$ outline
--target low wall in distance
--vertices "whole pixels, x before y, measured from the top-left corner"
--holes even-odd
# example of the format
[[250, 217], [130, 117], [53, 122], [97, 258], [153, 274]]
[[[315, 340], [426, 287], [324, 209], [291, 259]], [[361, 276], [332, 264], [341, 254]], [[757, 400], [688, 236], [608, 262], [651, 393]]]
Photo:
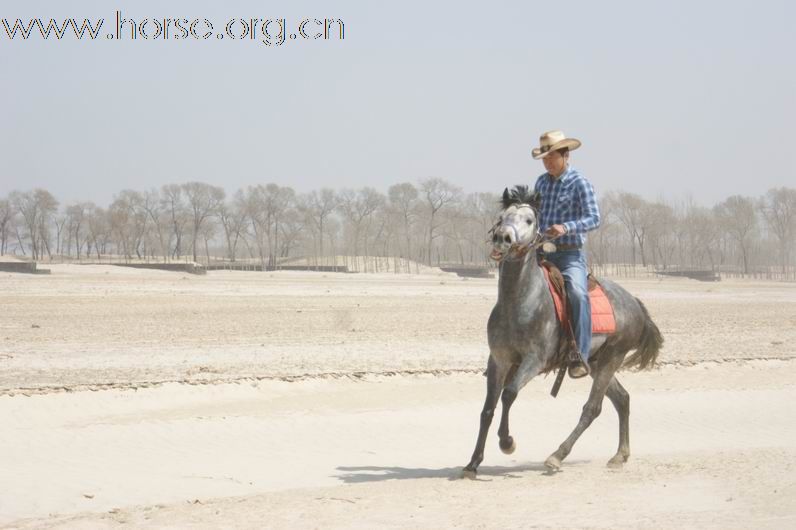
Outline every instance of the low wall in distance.
[[459, 277], [480, 278], [493, 278], [493, 271], [487, 268], [469, 267], [439, 267], [444, 272], [449, 272], [456, 273]]
[[211, 264], [204, 267], [208, 270], [222, 270], [245, 271], [303, 271], [326, 272], [334, 272], [349, 273], [348, 266], [318, 266], [292, 265], [266, 266], [251, 264], [246, 264], [229, 263], [225, 264]]
[[204, 275], [207, 271], [205, 267], [191, 263], [131, 263], [127, 264], [119, 263], [115, 263], [112, 265], [119, 266], [145, 269], [162, 270], [178, 272], [186, 272], [191, 274]]
[[665, 276], [684, 277], [701, 281], [720, 281], [721, 277], [717, 272], [709, 270], [692, 270], [670, 271], [662, 271], [658, 270], [656, 274]]
[[33, 274], [50, 274], [50, 269], [37, 269], [37, 262], [0, 262], [0, 272], [7, 272], [24, 273]]

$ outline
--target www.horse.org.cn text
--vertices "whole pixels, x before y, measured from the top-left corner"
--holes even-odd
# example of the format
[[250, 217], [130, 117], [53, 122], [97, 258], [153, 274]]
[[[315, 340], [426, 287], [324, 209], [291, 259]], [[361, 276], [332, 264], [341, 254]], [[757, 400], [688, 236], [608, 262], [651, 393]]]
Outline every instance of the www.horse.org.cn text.
[[215, 23], [204, 17], [189, 18], [153, 17], [141, 18], [124, 15], [117, 9], [113, 26], [107, 25], [104, 18], [91, 19], [85, 18], [80, 22], [75, 18], [54, 19], [32, 18], [28, 19], [18, 18], [12, 21], [7, 18], [2, 19], [2, 35], [9, 40], [59, 40], [69, 39], [94, 41], [98, 40], [113, 41], [210, 41], [249, 41], [271, 46], [280, 46], [289, 41], [324, 41], [345, 39], [345, 25], [342, 19], [330, 18], [307, 18], [292, 22], [285, 18], [269, 18], [249, 17], [231, 18], [222, 23]]

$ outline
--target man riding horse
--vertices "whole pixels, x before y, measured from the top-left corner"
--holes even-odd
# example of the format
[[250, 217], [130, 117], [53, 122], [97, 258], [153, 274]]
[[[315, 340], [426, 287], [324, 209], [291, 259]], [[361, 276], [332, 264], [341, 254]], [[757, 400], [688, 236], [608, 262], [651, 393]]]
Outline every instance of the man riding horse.
[[538, 177], [534, 189], [541, 194], [540, 229], [549, 237], [556, 240], [556, 251], [545, 254], [544, 258], [558, 267], [564, 278], [570, 309], [570, 317], [578, 351], [572, 351], [568, 372], [571, 377], [578, 378], [590, 374], [588, 361], [592, 336], [591, 312], [587, 281], [588, 271], [584, 246], [586, 242], [586, 233], [600, 227], [600, 214], [593, 186], [585, 177], [569, 164], [569, 153], [582, 145], [579, 140], [566, 137], [562, 131], [555, 130], [544, 133], [540, 138], [540, 146], [532, 150], [533, 159], [542, 159], [547, 171]]
[[[608, 397], [619, 417], [619, 447], [608, 463], [611, 467], [621, 467], [630, 457], [629, 432], [629, 395], [615, 375], [620, 368], [647, 369], [655, 365], [663, 344], [663, 336], [642, 302], [613, 281], [601, 278], [593, 293], [596, 306], [607, 302], [611, 316], [598, 330], [605, 330], [592, 337], [590, 303], [587, 293], [586, 261], [583, 252], [585, 233], [599, 226], [600, 216], [591, 184], [568, 164], [569, 151], [581, 146], [579, 141], [567, 138], [560, 130], [542, 135], [539, 148], [533, 150], [533, 158], [543, 158], [547, 172], [537, 180], [535, 193], [524, 185], [504, 190], [497, 222], [490, 231], [491, 257], [499, 263], [498, 297], [487, 322], [489, 353], [486, 374], [487, 390], [481, 414], [476, 445], [469, 463], [463, 469], [462, 476], [474, 478], [484, 457], [485, 443], [498, 401], [503, 402], [498, 432], [500, 449], [507, 454], [515, 452], [516, 444], [509, 427], [510, 410], [521, 389], [536, 376], [566, 367], [572, 376], [592, 375], [593, 383], [577, 425], [563, 443], [544, 462], [550, 471], [558, 470], [580, 436], [600, 414], [604, 398]], [[573, 309], [573, 319], [577, 345], [562, 350], [562, 341], [567, 338], [567, 324], [561, 314], [561, 306], [547, 279], [552, 273], [532, 250], [545, 247], [545, 239], [556, 238], [559, 244], [555, 252], [548, 252], [546, 258], [562, 270]], [[576, 349], [573, 361], [561, 355]], [[600, 320], [605, 316], [604, 308], [600, 307]]]

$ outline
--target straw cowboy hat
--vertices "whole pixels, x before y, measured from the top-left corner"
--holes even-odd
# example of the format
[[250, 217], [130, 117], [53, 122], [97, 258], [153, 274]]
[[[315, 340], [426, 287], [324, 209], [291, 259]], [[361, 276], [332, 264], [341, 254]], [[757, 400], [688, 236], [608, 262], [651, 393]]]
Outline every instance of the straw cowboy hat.
[[567, 138], [563, 132], [559, 130], [554, 130], [543, 133], [540, 138], [540, 147], [532, 149], [532, 155], [534, 159], [538, 159], [543, 158], [553, 151], [564, 148], [568, 148], [572, 151], [580, 147], [582, 143], [578, 140], [573, 138]]

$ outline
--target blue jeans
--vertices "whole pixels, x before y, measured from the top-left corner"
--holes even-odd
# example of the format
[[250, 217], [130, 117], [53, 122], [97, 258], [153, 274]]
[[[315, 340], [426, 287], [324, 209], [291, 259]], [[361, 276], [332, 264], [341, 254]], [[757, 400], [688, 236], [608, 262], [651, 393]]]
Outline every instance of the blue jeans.
[[588, 271], [586, 261], [585, 252], [581, 250], [565, 250], [547, 254], [544, 257], [559, 268], [565, 280], [565, 286], [567, 291], [571, 324], [579, 351], [584, 361], [588, 360], [591, 344], [592, 330], [590, 300], [588, 294]]

